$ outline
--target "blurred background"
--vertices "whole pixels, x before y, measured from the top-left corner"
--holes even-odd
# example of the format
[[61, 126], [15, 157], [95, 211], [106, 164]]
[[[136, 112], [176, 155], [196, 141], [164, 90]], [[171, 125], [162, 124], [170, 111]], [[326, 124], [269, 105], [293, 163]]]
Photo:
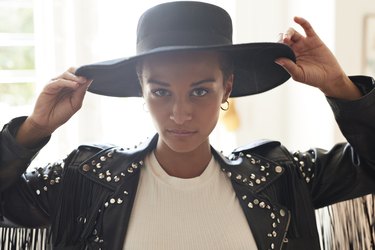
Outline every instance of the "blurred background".
[[[148, 8], [164, 1], [148, 0], [127, 1], [117, 0], [0, 0], [0, 125], [6, 124], [12, 117], [30, 114], [37, 95], [48, 81], [70, 67], [111, 59], [135, 55], [135, 39], [137, 21], [140, 15]], [[258, 42], [277, 42], [280, 33], [284, 32], [291, 26], [301, 31], [292, 21], [293, 16], [301, 16], [307, 18], [320, 36], [335, 54], [347, 74], [366, 74], [366, 43], [367, 39], [366, 18], [375, 14], [375, 1], [371, 0], [267, 0], [263, 1], [249, 0], [217, 0], [205, 1], [224, 7], [233, 18], [235, 43]], [[280, 141], [292, 150], [296, 149], [305, 150], [311, 147], [330, 148], [336, 142], [344, 140], [335, 123], [333, 116], [324, 96], [317, 90], [289, 80], [286, 84], [269, 92], [254, 96], [236, 99], [231, 104], [230, 113], [219, 124], [212, 136], [211, 140], [214, 147], [227, 153], [236, 147], [257, 139], [269, 138]], [[88, 93], [81, 111], [53, 135], [51, 141], [37, 158], [37, 162], [54, 161], [63, 157], [79, 144], [101, 142], [109, 142], [127, 147], [135, 145], [154, 134], [154, 129], [148, 113], [144, 111], [142, 99], [132, 98], [110, 98]], [[233, 124], [233, 117], [238, 119], [238, 123]], [[375, 38], [371, 46], [375, 51]]]

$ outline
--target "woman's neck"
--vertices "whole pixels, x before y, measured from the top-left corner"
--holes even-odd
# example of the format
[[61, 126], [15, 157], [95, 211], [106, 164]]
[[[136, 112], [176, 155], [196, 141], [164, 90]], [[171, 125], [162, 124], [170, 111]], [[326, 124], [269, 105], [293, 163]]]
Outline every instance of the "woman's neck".
[[168, 175], [180, 178], [193, 178], [199, 176], [203, 173], [206, 168], [212, 157], [211, 149], [210, 145], [208, 141], [200, 145], [199, 147], [192, 151], [186, 152], [175, 152], [164, 143], [159, 141], [157, 146], [155, 150], [155, 154], [156, 158], [161, 166]]

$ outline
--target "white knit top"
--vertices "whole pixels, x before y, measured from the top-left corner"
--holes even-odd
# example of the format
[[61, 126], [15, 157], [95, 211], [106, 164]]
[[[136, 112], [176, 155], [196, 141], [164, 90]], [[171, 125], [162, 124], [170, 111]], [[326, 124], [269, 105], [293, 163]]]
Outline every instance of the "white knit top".
[[188, 179], [176, 178], [167, 174], [159, 164], [154, 154], [152, 152], [145, 160], [144, 167], [141, 171], [138, 188], [130, 219], [124, 247], [125, 250], [150, 249], [156, 250], [213, 249], [245, 249], [249, 250], [257, 248], [250, 229], [230, 181], [220, 169], [219, 163], [212, 158], [205, 170], [200, 176]]

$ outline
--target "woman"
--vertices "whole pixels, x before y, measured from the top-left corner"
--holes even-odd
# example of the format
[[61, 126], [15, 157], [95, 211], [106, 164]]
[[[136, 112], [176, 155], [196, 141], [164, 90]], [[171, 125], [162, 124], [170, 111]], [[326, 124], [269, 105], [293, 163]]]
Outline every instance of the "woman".
[[[319, 38], [306, 20], [296, 17], [294, 21], [304, 29], [306, 37], [289, 28], [281, 44], [231, 44], [231, 21], [227, 13], [216, 6], [197, 2], [173, 2], [156, 6], [145, 13], [139, 21], [137, 47], [139, 53], [135, 57], [85, 66], [76, 70], [72, 68], [50, 82], [41, 92], [32, 115], [15, 119], [5, 126], [1, 136], [1, 184], [3, 215], [11, 221], [24, 226], [51, 226], [52, 240], [57, 249], [320, 249], [315, 221], [314, 209], [371, 192], [375, 189], [374, 145], [375, 141], [373, 130], [375, 118], [373, 80], [367, 77], [347, 77], [332, 54]], [[230, 96], [243, 96], [262, 92], [277, 86], [289, 78], [287, 72], [297, 81], [319, 88], [327, 96], [343, 132], [351, 144], [338, 144], [329, 152], [317, 149], [302, 153], [290, 154], [279, 142], [267, 141], [238, 149], [228, 158], [216, 152], [210, 145], [208, 137], [217, 122], [220, 108]], [[103, 145], [82, 146], [72, 152], [63, 162], [22, 174], [36, 153], [47, 143], [49, 136], [80, 109], [87, 89], [95, 93], [113, 96], [133, 96], [142, 95], [149, 109], [158, 133], [151, 141], [131, 150]]]

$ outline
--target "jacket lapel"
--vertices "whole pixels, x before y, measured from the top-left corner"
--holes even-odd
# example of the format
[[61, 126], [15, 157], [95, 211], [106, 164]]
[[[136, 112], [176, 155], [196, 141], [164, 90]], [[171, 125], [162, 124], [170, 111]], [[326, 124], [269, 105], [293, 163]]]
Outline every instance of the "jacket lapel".
[[287, 240], [285, 237], [289, 226], [290, 218], [290, 212], [284, 207], [268, 198], [263, 191], [281, 177], [285, 170], [276, 163], [268, 159], [249, 153], [243, 153], [246, 151], [238, 151], [233, 154], [230, 159], [223, 156], [216, 151], [212, 150], [215, 157], [219, 162], [223, 170], [231, 180], [234, 189], [239, 200], [255, 240], [259, 249], [281, 249], [283, 242]]
[[123, 249], [124, 242], [132, 208], [138, 185], [140, 170], [143, 165], [143, 160], [148, 153], [154, 149], [157, 141], [157, 135], [151, 140], [132, 149], [126, 149], [115, 147], [103, 150], [91, 158], [82, 163], [80, 167], [81, 171], [85, 176], [93, 181], [102, 185], [113, 191], [108, 193], [107, 197], [101, 201], [103, 203], [97, 217], [100, 220], [95, 223], [97, 225], [93, 232], [92, 241], [88, 242], [90, 246], [89, 249], [110, 249], [119, 250]]

